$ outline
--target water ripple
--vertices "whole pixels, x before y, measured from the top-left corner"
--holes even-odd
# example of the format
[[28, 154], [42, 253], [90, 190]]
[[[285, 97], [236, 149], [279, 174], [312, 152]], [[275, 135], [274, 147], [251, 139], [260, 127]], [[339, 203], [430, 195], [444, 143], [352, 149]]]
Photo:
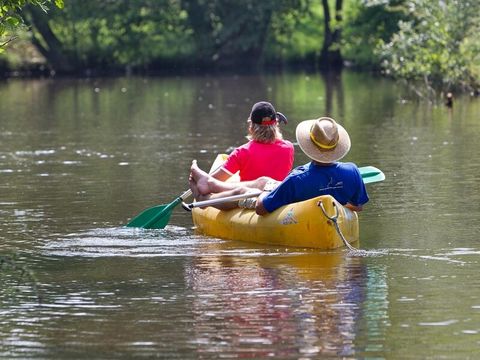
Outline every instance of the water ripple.
[[73, 233], [67, 234], [45, 244], [43, 248], [44, 255], [69, 257], [73, 256], [90, 257], [113, 257], [117, 256], [138, 257], [176, 256], [194, 254], [194, 250], [199, 243], [217, 242], [221, 240], [201, 237], [191, 234], [191, 231], [185, 228], [173, 226], [169, 226], [165, 229], [159, 230], [151, 230], [133, 229], [124, 227], [91, 229], [83, 232]]

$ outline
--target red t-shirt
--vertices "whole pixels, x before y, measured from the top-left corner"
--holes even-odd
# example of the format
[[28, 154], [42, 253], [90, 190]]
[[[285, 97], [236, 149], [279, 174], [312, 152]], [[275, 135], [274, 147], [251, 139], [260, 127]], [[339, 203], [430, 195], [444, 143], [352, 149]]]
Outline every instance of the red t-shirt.
[[242, 181], [254, 180], [262, 176], [268, 176], [276, 180], [282, 181], [292, 169], [294, 158], [294, 148], [292, 143], [286, 140], [277, 140], [273, 143], [268, 144], [256, 142], [252, 140], [247, 143], [235, 149], [230, 155], [223, 166], [224, 170], [232, 175], [239, 171], [240, 179]]

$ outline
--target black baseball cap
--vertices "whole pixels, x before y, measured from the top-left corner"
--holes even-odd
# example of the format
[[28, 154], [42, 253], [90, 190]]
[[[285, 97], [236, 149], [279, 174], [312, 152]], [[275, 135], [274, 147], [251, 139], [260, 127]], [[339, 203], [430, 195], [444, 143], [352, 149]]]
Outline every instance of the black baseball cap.
[[260, 124], [267, 122], [269, 123], [277, 118], [275, 109], [272, 104], [268, 102], [262, 101], [257, 103], [253, 105], [250, 116], [250, 119], [253, 123]]

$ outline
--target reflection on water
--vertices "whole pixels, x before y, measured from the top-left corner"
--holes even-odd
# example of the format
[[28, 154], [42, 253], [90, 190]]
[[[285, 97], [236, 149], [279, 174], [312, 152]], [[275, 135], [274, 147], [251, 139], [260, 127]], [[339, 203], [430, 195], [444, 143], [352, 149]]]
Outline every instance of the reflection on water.
[[[385, 357], [392, 343], [391, 335], [405, 341], [401, 328], [418, 333], [424, 327], [431, 336], [442, 337], [443, 329], [449, 334], [461, 332], [465, 336], [480, 333], [475, 324], [463, 317], [466, 310], [470, 317], [478, 316], [479, 303], [474, 293], [467, 294], [457, 287], [457, 275], [464, 274], [473, 286], [479, 285], [476, 274], [478, 250], [460, 248], [436, 253], [433, 260], [425, 250], [405, 250], [395, 249], [373, 257], [349, 257], [346, 250], [324, 253], [318, 253], [302, 249], [283, 249], [264, 247], [200, 237], [182, 241], [181, 229], [172, 228], [150, 234], [133, 233], [122, 228], [73, 234], [57, 240], [43, 249], [42, 257], [29, 260], [36, 268], [42, 299], [40, 304], [35, 301], [33, 289], [26, 283], [22, 284], [15, 297], [2, 303], [0, 334], [2, 338], [2, 357], [19, 353], [20, 349], [28, 349], [29, 353], [49, 357], [77, 357], [86, 345], [98, 356], [112, 355], [110, 345], [119, 350], [119, 357], [146, 354], [166, 354], [170, 358], [210, 358], [219, 353], [232, 357], [310, 359], [322, 357]], [[443, 297], [432, 301], [432, 295], [439, 295], [453, 285], [470, 308], [442, 313]], [[128, 240], [152, 247], [150, 253], [140, 254], [127, 244]], [[409, 271], [394, 273], [391, 266], [401, 262]], [[75, 249], [69, 252], [69, 240]], [[426, 354], [416, 347], [415, 352]]]
[[[480, 102], [459, 95], [453, 109], [416, 102], [397, 84], [348, 71], [333, 77], [310, 74], [251, 76], [35, 80], [8, 80], [0, 85], [0, 256], [15, 256], [16, 268], [0, 266], [0, 358], [122, 358], [157, 357], [169, 359], [256, 358], [314, 359], [321, 358], [471, 358], [479, 352], [480, 299], [475, 290], [480, 287], [478, 274], [480, 198], [479, 158]], [[287, 139], [294, 140], [294, 128], [299, 121], [329, 114], [349, 129], [353, 147], [346, 160], [383, 169], [387, 180], [368, 186], [371, 201], [360, 215], [360, 252], [352, 253], [343, 249], [328, 253], [316, 253], [309, 250], [266, 247], [198, 236], [193, 232], [190, 214], [177, 207], [164, 230], [127, 229], [123, 225], [146, 207], [169, 203], [187, 189], [189, 164], [195, 157], [205, 169], [217, 153], [226, 152], [245, 141], [246, 119], [252, 103], [260, 99], [271, 100], [290, 120], [282, 130]], [[296, 148], [296, 165], [306, 162], [306, 157]], [[34, 278], [22, 276], [22, 268], [32, 271]]]
[[[387, 310], [388, 306], [385, 271], [377, 268], [368, 269], [359, 258], [345, 258], [341, 252], [325, 254], [312, 253], [277, 257], [240, 258], [228, 256], [207, 257], [199, 256], [186, 272], [188, 283], [195, 294], [193, 309], [195, 333], [195, 342], [198, 346], [197, 351], [202, 355], [212, 355], [220, 352], [230, 357], [274, 358], [316, 358], [320, 356], [343, 357], [366, 351], [363, 347], [370, 341], [382, 343], [388, 322]], [[361, 342], [356, 341], [359, 325], [366, 336]], [[382, 352], [381, 348], [374, 350]]]

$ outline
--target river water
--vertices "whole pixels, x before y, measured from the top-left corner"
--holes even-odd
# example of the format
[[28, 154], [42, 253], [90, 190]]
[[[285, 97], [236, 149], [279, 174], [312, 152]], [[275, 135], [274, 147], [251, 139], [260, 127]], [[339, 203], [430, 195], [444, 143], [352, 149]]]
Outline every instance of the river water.
[[[415, 99], [402, 84], [345, 71], [341, 76], [327, 77], [317, 74], [293, 74], [253, 76], [157, 77], [139, 78], [6, 80], [0, 84], [0, 358], [131, 358], [154, 357], [168, 359], [263, 358], [292, 359], [345, 358], [406, 359], [472, 359], [480, 357], [480, 162], [480, 101], [466, 96], [458, 96], [452, 108]], [[349, 130], [353, 147], [346, 159], [361, 166], [372, 165], [384, 170], [386, 181], [367, 185], [371, 200], [360, 215], [360, 248], [368, 251], [359, 257], [343, 249], [324, 253], [307, 249], [268, 247], [195, 235], [190, 214], [176, 207], [165, 230], [126, 229], [126, 222], [146, 207], [170, 202], [187, 189], [188, 170], [192, 159], [197, 159], [201, 167], [208, 168], [217, 153], [227, 152], [245, 141], [246, 119], [253, 102], [267, 99], [290, 119], [283, 131], [286, 138], [294, 141], [295, 126], [301, 121], [329, 114]], [[296, 146], [296, 166], [308, 160]]]

